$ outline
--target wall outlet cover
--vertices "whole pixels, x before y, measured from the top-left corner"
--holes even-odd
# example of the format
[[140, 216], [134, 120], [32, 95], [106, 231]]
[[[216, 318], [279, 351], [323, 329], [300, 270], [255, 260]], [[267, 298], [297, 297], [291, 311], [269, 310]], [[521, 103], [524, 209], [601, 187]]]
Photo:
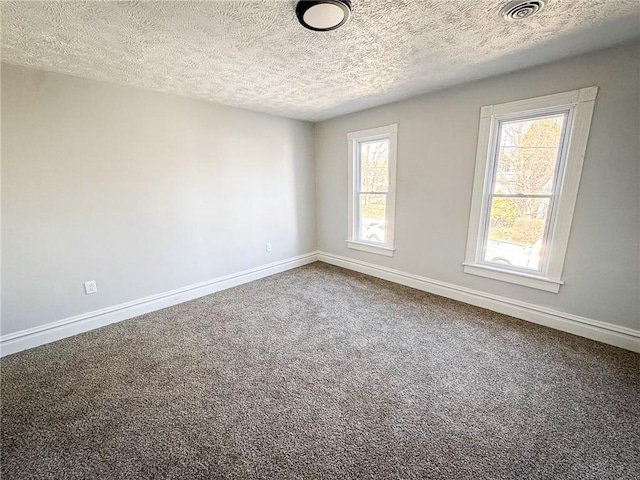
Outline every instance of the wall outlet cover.
[[97, 287], [96, 281], [88, 281], [84, 283], [85, 294], [90, 294], [97, 293], [98, 290]]

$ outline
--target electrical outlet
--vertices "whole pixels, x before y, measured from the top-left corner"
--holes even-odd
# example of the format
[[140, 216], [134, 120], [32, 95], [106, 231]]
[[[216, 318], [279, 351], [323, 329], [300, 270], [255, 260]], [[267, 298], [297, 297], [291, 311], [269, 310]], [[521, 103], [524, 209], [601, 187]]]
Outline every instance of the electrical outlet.
[[272, 250], [272, 244], [270, 243], [266, 243], [266, 252], [271, 252]]
[[86, 294], [90, 294], [97, 293], [98, 289], [97, 290], [97, 285], [95, 280], [90, 281], [84, 282], [84, 286], [85, 292]]

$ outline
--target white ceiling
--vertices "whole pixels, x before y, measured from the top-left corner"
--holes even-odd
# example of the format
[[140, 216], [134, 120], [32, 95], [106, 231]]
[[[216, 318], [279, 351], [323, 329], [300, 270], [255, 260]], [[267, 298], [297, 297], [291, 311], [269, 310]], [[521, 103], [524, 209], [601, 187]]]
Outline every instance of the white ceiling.
[[546, 8], [537, 16], [520, 22], [508, 22], [498, 15], [503, 0], [354, 0], [351, 21], [337, 31], [320, 33], [301, 28], [295, 16], [295, 0], [224, 1], [58, 2], [2, 2], [2, 61], [208, 100], [219, 103], [313, 121], [325, 119], [464, 82], [555, 60], [566, 56], [616, 44], [640, 35], [640, 2], [636, 0], [548, 0]]

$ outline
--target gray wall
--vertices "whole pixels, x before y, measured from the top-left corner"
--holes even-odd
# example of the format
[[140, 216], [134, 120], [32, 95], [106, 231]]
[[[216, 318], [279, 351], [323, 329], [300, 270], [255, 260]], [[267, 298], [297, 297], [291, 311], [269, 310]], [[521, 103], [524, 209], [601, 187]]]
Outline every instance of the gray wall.
[[[631, 328], [640, 328], [640, 245], [640, 123], [639, 60], [640, 44], [634, 43], [565, 60], [544, 66], [477, 82], [319, 123], [316, 127], [316, 166], [318, 241], [320, 250], [483, 291]], [[466, 274], [462, 271], [469, 217], [480, 109], [483, 105], [500, 103], [571, 90], [592, 85], [601, 87], [595, 108], [563, 277], [566, 283], [558, 295]], [[396, 256], [391, 258], [347, 249], [347, 133], [398, 122], [398, 154], [396, 224]]]
[[[316, 238], [313, 124], [260, 114], [199, 101], [2, 64], [2, 335], [181, 287], [316, 250]], [[85, 280], [97, 280], [99, 292], [85, 296], [82, 285]], [[265, 242], [273, 243], [273, 253], [265, 253]]]
[[[638, 82], [640, 44], [635, 43], [508, 75], [485, 80], [316, 124], [310, 124], [184, 98], [2, 64], [2, 335], [188, 285], [319, 249], [325, 251], [631, 328], [640, 328], [640, 94]], [[557, 295], [462, 273], [468, 222], [480, 106], [591, 86], [600, 86], [564, 272], [565, 284]], [[398, 122], [399, 126], [396, 257], [388, 258], [347, 249], [347, 132]], [[100, 293], [85, 296], [81, 282], [96, 279]], [[273, 253], [265, 253], [264, 243], [273, 242]]]

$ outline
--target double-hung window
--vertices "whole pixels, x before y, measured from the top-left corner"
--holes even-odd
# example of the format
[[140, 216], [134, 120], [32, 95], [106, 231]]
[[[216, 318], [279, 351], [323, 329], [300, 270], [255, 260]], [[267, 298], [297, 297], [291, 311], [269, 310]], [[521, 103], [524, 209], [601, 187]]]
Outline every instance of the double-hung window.
[[394, 227], [397, 124], [386, 126], [348, 134], [349, 160], [349, 188], [348, 207], [349, 217], [347, 246], [350, 248], [393, 257], [394, 247]]
[[563, 283], [561, 277], [595, 99], [598, 87], [591, 87], [575, 91], [504, 104], [482, 107], [470, 221], [464, 272], [557, 293]]

